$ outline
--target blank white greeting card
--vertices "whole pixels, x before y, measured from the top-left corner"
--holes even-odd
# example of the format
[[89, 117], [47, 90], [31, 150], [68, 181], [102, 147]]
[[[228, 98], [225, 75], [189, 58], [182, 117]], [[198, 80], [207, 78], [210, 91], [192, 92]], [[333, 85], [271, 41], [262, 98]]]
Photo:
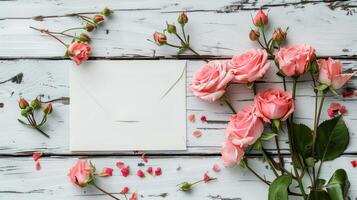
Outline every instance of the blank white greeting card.
[[79, 67], [75, 66], [70, 69], [70, 151], [115, 151], [138, 150], [186, 150], [186, 61], [127, 61], [89, 61]]

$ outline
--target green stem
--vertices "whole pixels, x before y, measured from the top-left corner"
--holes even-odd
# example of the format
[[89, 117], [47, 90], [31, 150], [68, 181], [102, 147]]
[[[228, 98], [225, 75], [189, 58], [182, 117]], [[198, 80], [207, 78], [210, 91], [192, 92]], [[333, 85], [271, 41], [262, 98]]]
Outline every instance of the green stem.
[[247, 167], [256, 177], [269, 186], [270, 186], [270, 182], [266, 180], [262, 177], [260, 175], [247, 165]]
[[38, 31], [42, 33], [44, 33], [52, 37], [58, 41], [62, 44], [67, 48], [67, 45], [61, 40], [57, 37], [55, 36], [51, 33], [50, 32], [43, 29], [40, 29], [30, 26], [30, 28]]
[[195, 54], [200, 58], [206, 62], [208, 62], [208, 60], [206, 59], [200, 54], [189, 46], [189, 44], [182, 39], [176, 32], [175, 34], [181, 42], [181, 43], [185, 44], [185, 47]]
[[64, 33], [72, 30], [76, 30], [83, 29], [83, 27], [76, 27], [74, 28], [70, 28], [63, 31], [60, 33]]
[[277, 177], [279, 176], [275, 168], [275, 167], [272, 162], [270, 157], [268, 155], [264, 148], [262, 148], [264, 147], [260, 148], [260, 150], [263, 156], [264, 157], [271, 168], [276, 177]]
[[[275, 141], [277, 149], [279, 160], [279, 164], [282, 169], [284, 169], [285, 166], [283, 157], [282, 157], [280, 149], [279, 140], [279, 134], [277, 130], [276, 132]], [[282, 174], [284, 174], [284, 170], [281, 170]]]
[[48, 138], [49, 138], [51, 137], [39, 128], [36, 126], [32, 127], [35, 129], [43, 135]]
[[182, 33], [186, 44], [188, 44], [187, 38], [185, 33], [184, 24], [181, 24]]
[[111, 194], [98, 186], [93, 182], [91, 184], [96, 188], [102, 192], [108, 195], [114, 199], [116, 200], [120, 200], [120, 199]]
[[171, 47], [177, 48], [181, 48], [181, 46], [174, 45], [169, 43], [167, 43], [165, 44]]
[[222, 98], [223, 102], [224, 101], [234, 114], [236, 114], [237, 113], [234, 108], [229, 101], [226, 95], [223, 95]]
[[252, 87], [252, 89], [255, 96], [257, 93], [256, 82], [251, 83], [253, 84]]

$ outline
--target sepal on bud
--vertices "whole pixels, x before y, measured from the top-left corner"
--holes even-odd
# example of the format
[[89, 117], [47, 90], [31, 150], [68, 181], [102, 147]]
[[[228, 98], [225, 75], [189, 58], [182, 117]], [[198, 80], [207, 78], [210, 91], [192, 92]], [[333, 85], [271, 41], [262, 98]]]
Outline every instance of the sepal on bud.
[[176, 30], [176, 26], [173, 24], [168, 24], [167, 22], [167, 32], [171, 34], [176, 34], [177, 33]]
[[182, 25], [184, 25], [188, 22], [188, 18], [186, 14], [186, 12], [182, 12], [179, 16], [178, 19], [178, 23]]
[[47, 103], [44, 107], [43, 112], [46, 114], [51, 114], [53, 109], [52, 106], [52, 104], [51, 103]]
[[177, 186], [179, 186], [179, 190], [184, 192], [188, 192], [192, 190], [192, 184], [191, 184], [188, 182], [182, 182], [182, 183]]
[[78, 39], [79, 41], [84, 42], [89, 42], [91, 40], [90, 36], [84, 33], [81, 33]]
[[275, 43], [276, 42], [277, 45], [279, 45], [285, 41], [287, 36], [287, 35], [286, 31], [284, 31], [280, 28], [279, 28], [275, 30], [273, 34], [272, 39]]
[[114, 11], [108, 8], [104, 8], [101, 12], [101, 14], [107, 17], [111, 15]]
[[41, 105], [40, 101], [36, 98], [37, 99], [32, 100], [31, 105], [33, 108], [34, 109], [36, 109], [40, 107]]

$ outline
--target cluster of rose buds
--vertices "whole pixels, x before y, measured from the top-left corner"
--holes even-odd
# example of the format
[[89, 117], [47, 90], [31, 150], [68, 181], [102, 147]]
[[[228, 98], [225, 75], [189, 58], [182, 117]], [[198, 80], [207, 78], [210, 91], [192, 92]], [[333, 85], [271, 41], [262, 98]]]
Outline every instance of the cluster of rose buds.
[[[187, 50], [191, 51], [193, 53], [202, 59], [206, 61], [208, 61], [207, 60], [190, 46], [190, 36], [185, 34], [185, 26], [188, 22], [188, 18], [186, 12], [182, 12], [178, 17], [177, 21], [180, 25], [181, 29], [181, 35], [178, 33], [175, 24], [171, 23], [173, 24], [166, 23], [166, 28], [162, 32], [158, 32], [156, 31], [153, 35], [154, 42], [159, 46], [163, 46], [166, 45], [178, 49], [178, 53], [177, 54], [179, 55], [183, 53]], [[173, 44], [169, 43], [167, 37], [166, 32], [169, 34], [176, 36], [179, 40], [181, 44]]]
[[[82, 64], [82, 62], [88, 60], [91, 53], [91, 47], [88, 43], [92, 40], [89, 35], [83, 32], [78, 35], [74, 34], [70, 34], [67, 32], [75, 30], [80, 30], [88, 32], [91, 32], [98, 28], [100, 24], [104, 22], [105, 18], [112, 15], [113, 11], [108, 8], [105, 8], [100, 12], [91, 17], [78, 13], [72, 13], [65, 16], [73, 16], [78, 17], [82, 19], [84, 23], [84, 25], [77, 27], [70, 28], [59, 32], [50, 31], [47, 29], [41, 29], [30, 27], [31, 28], [46, 34], [52, 37], [58, 41], [65, 46], [66, 50], [65, 56], [71, 59], [78, 65]], [[71, 38], [70, 44], [66, 43], [56, 36], [57, 35], [63, 36]]]
[[[264, 49], [271, 55], [274, 48], [279, 48], [279, 47], [287, 38], [287, 28], [284, 32], [280, 27], [276, 29], [275, 30], [270, 40], [267, 40], [267, 38], [265, 32], [265, 28], [268, 24], [268, 20], [269, 21], [267, 16], [263, 10], [259, 10], [253, 19], [253, 23], [256, 27], [256, 30], [252, 29], [249, 34], [249, 38], [253, 41], [257, 41], [262, 47]], [[261, 35], [263, 37], [263, 41], [260, 40]]]
[[[20, 123], [35, 129], [48, 138], [50, 137], [45, 132], [40, 129], [47, 121], [47, 116], [52, 113], [53, 108], [51, 103], [47, 103], [43, 105], [41, 103], [39, 99], [35, 99], [31, 101], [31, 106], [24, 98], [20, 98], [19, 103], [19, 107], [21, 110], [21, 115], [27, 119], [28, 123], [25, 122], [19, 119], [18, 120]], [[37, 122], [35, 116], [36, 111], [41, 109], [42, 107], [43, 115], [42, 119], [40, 123]]]

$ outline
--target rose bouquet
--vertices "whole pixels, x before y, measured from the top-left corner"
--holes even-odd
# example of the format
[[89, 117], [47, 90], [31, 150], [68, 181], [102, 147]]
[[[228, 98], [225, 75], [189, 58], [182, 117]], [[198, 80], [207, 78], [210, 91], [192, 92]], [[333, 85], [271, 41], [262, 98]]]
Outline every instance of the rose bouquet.
[[[342, 115], [346, 109], [339, 104], [335, 104], [329, 109], [328, 114], [332, 119], [320, 122], [325, 98], [327, 94], [339, 96], [337, 90], [347, 83], [357, 72], [351, 73], [342, 73], [342, 63], [331, 58], [325, 59], [318, 59], [314, 48], [305, 44], [297, 44], [286, 47], [282, 46], [287, 38], [287, 29], [276, 28], [271, 37], [267, 37], [268, 16], [260, 9], [253, 19], [254, 28], [249, 32], [249, 38], [260, 45], [261, 49], [252, 49], [235, 56], [228, 60], [214, 60], [208, 61], [190, 46], [189, 37], [185, 32], [185, 25], [188, 21], [187, 15], [183, 13], [179, 15], [178, 22], [181, 28], [181, 35], [177, 32], [175, 24], [167, 24], [167, 28], [162, 32], [155, 32], [153, 36], [155, 43], [160, 46], [169, 46], [178, 49], [178, 54], [183, 54], [187, 49], [207, 62], [196, 73], [193, 78], [191, 88], [194, 95], [205, 101], [212, 102], [220, 100], [226, 103], [233, 113], [229, 120], [225, 133], [226, 139], [221, 152], [223, 165], [239, 165], [243, 168], [249, 170], [269, 187], [268, 200], [289, 199], [289, 196], [296, 196], [303, 199], [336, 200], [348, 199], [347, 195], [350, 185], [345, 169], [337, 169], [328, 181], [320, 176], [321, 168], [324, 162], [336, 159], [346, 150], [349, 142], [349, 132]], [[311, 90], [313, 91], [315, 99], [314, 120], [312, 128], [294, 120], [294, 112], [299, 108], [296, 103], [296, 93], [299, 81], [303, 77], [308, 77], [312, 84]], [[237, 112], [225, 94], [230, 84], [246, 84], [255, 95], [253, 103], [244, 107]], [[265, 76], [273, 64], [268, 59], [268, 55], [272, 58], [278, 70], [277, 74], [282, 80], [282, 89], [272, 88], [262, 91], [256, 86], [256, 82]], [[252, 151], [259, 151], [269, 165], [275, 176], [275, 180], [267, 180], [265, 176], [254, 170], [246, 154]], [[291, 159], [291, 166], [285, 163], [278, 140], [284, 134], [288, 135], [289, 154]], [[274, 141], [277, 149], [275, 156], [265, 148], [266, 141]], [[167, 34], [175, 36], [180, 40], [181, 44], [173, 44], [168, 41]], [[292, 81], [292, 89], [288, 90], [286, 80]]]

